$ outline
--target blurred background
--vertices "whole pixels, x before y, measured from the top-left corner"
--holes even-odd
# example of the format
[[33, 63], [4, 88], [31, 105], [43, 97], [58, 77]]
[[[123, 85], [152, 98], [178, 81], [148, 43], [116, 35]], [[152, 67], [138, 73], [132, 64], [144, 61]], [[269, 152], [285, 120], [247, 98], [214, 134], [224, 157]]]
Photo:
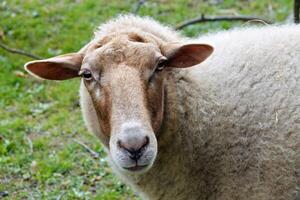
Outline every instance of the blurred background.
[[[93, 37], [93, 32], [98, 25], [120, 14], [133, 13], [143, 16], [148, 15], [161, 22], [175, 27], [183, 22], [198, 17], [235, 16], [253, 16], [277, 23], [293, 22], [293, 0], [287, 0], [153, 0], [41, 0], [0, 0], [0, 48], [0, 92], [0, 199], [99, 199], [103, 200], [120, 199], [139, 199], [136, 195], [113, 175], [105, 160], [105, 154], [98, 139], [87, 132], [81, 117], [78, 91], [79, 79], [60, 82], [39, 81], [28, 75], [23, 69], [23, 64], [33, 59], [27, 56], [45, 58], [71, 52], [77, 51]], [[210, 32], [244, 26], [246, 21], [223, 21], [194, 24], [181, 30], [184, 35], [192, 37]], [[11, 53], [16, 50], [19, 54]], [[30, 54], [26, 56], [20, 54]]]

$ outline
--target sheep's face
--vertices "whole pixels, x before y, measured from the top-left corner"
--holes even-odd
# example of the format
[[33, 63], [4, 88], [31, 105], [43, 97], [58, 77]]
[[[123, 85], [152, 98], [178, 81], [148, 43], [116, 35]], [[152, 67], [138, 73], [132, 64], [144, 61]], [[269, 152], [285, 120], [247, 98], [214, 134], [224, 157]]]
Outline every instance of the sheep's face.
[[167, 74], [173, 67], [180, 68], [189, 67], [199, 63], [207, 58], [211, 53], [213, 48], [208, 45], [196, 44], [163, 43], [160, 39], [148, 34], [126, 33], [120, 33], [116, 34], [112, 34], [97, 41], [92, 42], [83, 53], [75, 53], [40, 61], [34, 61], [27, 64], [25, 68], [32, 73], [40, 77], [52, 80], [61, 80], [70, 78], [81, 75], [83, 83], [91, 98], [101, 129], [101, 135], [102, 141], [108, 148], [113, 162], [122, 170], [129, 172], [144, 172], [151, 167], [155, 160], [157, 153], [157, 141], [156, 137], [159, 133], [163, 122], [164, 106], [165, 99], [164, 94]]
[[158, 133], [162, 122], [164, 92], [163, 88], [165, 71], [158, 69], [166, 59], [160, 52], [158, 46], [151, 43], [142, 42], [140, 38], [125, 34], [116, 36], [111, 35], [102, 39], [96, 46], [91, 46], [87, 52], [81, 67], [80, 74], [82, 74], [84, 83], [92, 99], [99, 121], [103, 136], [107, 139], [111, 157], [114, 163], [123, 170], [130, 171], [144, 171], [152, 166], [157, 153], [157, 143], [155, 135]]

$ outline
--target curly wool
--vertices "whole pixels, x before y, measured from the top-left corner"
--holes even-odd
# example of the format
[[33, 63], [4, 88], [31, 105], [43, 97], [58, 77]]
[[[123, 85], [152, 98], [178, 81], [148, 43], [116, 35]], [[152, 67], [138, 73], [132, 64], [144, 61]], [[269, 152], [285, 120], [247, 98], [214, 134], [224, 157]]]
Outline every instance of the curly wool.
[[[112, 167], [119, 177], [135, 189], [143, 199], [159, 200], [199, 200], [203, 199], [216, 200], [292, 200], [300, 198], [300, 36], [300, 25], [286, 25], [284, 26], [268, 26], [257, 28], [245, 28], [209, 34], [189, 41], [212, 44], [215, 50], [211, 57], [201, 64], [184, 70], [174, 70], [169, 78], [166, 88], [166, 97], [164, 118], [162, 130], [158, 137], [158, 156], [152, 168], [146, 174], [131, 175], [122, 173], [111, 163]], [[168, 42], [188, 40], [171, 29], [149, 18], [143, 18], [130, 15], [120, 17], [100, 26], [96, 32], [94, 41], [108, 34], [123, 31], [140, 31], [150, 33]], [[95, 111], [84, 87], [80, 87], [81, 103], [84, 118], [89, 130], [101, 137], [100, 129], [96, 118]]]

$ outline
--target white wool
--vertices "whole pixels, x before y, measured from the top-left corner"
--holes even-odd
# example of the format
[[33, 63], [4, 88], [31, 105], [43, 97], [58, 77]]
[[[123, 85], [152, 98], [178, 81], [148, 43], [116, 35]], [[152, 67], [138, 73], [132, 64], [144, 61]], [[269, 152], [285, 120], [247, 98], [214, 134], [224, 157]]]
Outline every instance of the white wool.
[[[180, 70], [173, 73], [174, 85], [167, 85], [167, 100], [163, 126], [158, 141], [158, 157], [152, 168], [146, 174], [131, 175], [122, 173], [111, 163], [113, 169], [124, 181], [132, 186], [144, 199], [183, 200], [219, 199], [224, 200], [256, 200], [260, 199], [269, 200], [291, 200], [300, 198], [300, 46], [300, 25], [286, 25], [284, 26], [270, 26], [238, 29], [205, 35], [189, 42], [198, 42], [211, 44], [215, 50], [211, 57], [201, 64], [184, 70]], [[187, 42], [186, 38], [169, 28], [149, 18], [143, 18], [130, 15], [120, 17], [100, 26], [95, 35], [96, 40], [108, 34], [123, 31], [143, 31], [154, 35], [167, 42], [180, 41]], [[84, 87], [80, 88], [83, 115], [89, 130], [102, 138], [94, 109]]]
[[177, 41], [181, 39], [181, 38], [178, 33], [171, 29], [170, 27], [166, 26], [162, 26], [161, 24], [149, 17], [140, 17], [132, 15], [120, 15], [118, 18], [111, 20], [106, 23], [101, 25], [95, 33], [95, 39], [102, 37], [111, 33], [119, 32], [124, 31], [141, 31], [153, 34], [154, 35], [165, 41]]

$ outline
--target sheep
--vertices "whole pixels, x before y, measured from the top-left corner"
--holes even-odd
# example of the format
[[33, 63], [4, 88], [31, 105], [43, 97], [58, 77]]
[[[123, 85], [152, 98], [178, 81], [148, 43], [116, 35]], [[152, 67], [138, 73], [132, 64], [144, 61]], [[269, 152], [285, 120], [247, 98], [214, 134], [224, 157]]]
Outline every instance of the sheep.
[[195, 39], [187, 38], [150, 18], [125, 15], [109, 21], [101, 25], [90, 42], [78, 52], [48, 59], [29, 62], [25, 66], [25, 70], [38, 77], [51, 80], [63, 80], [81, 76], [80, 99], [82, 112], [87, 128], [99, 137], [108, 155], [108, 160], [114, 172], [144, 199], [179, 200], [199, 200], [204, 199], [217, 200], [288, 200], [299, 199], [300, 193], [300, 35], [300, 25], [289, 25], [242, 28], [208, 34]]

